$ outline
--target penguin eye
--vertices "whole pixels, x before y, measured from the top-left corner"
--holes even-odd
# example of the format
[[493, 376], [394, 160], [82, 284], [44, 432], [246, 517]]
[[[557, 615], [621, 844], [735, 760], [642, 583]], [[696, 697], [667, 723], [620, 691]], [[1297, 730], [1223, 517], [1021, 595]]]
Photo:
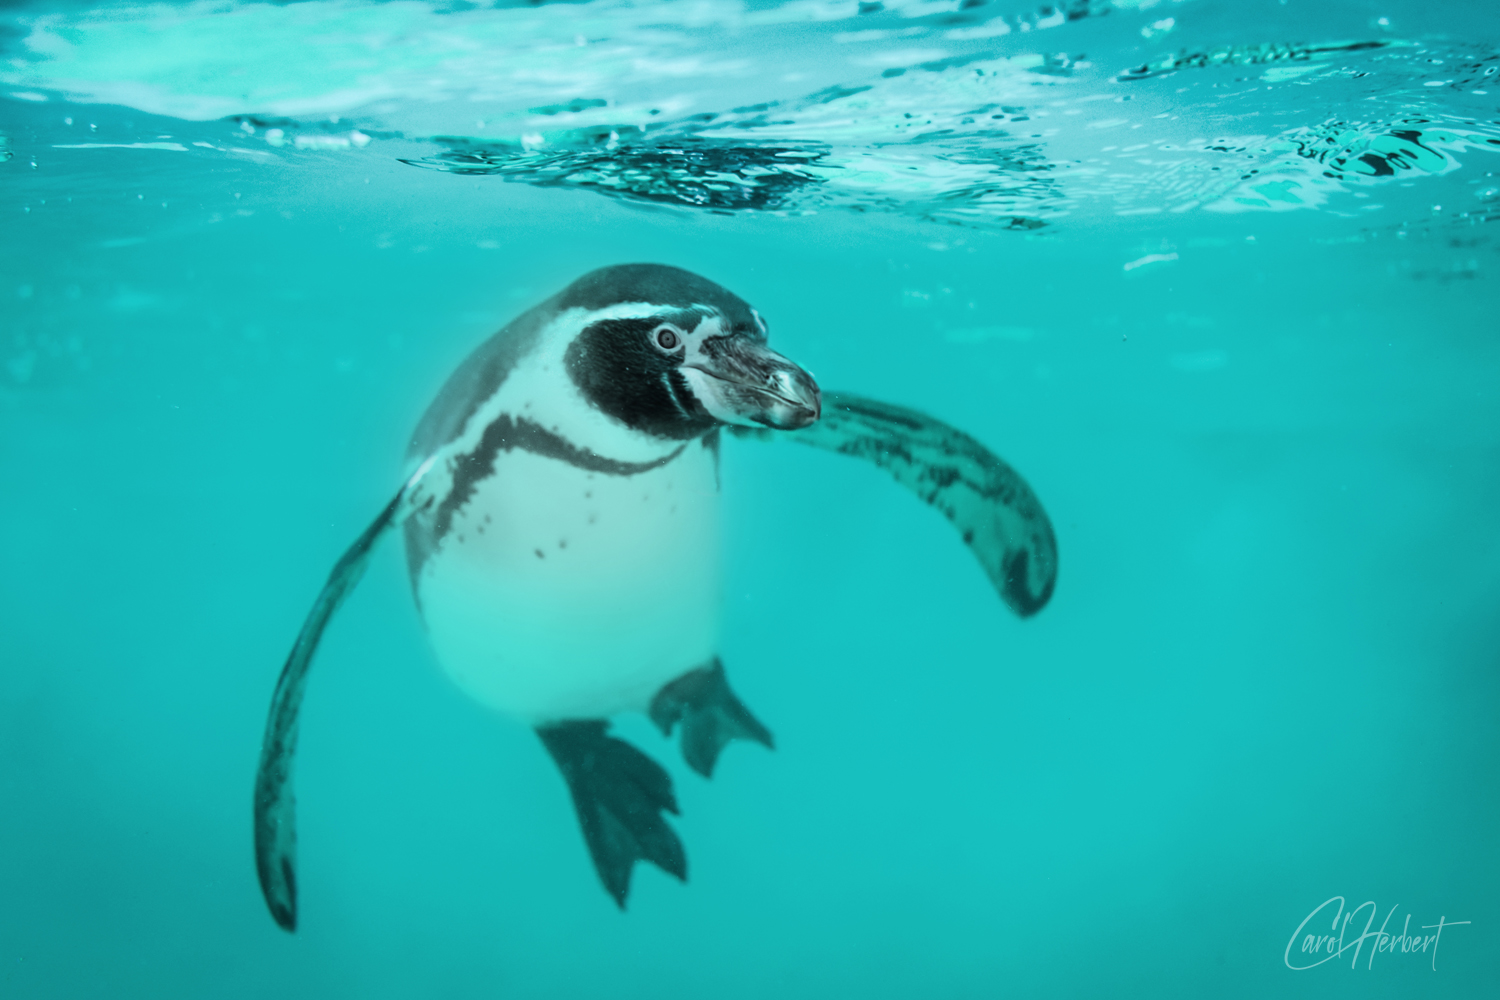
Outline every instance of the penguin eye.
[[669, 328], [663, 327], [658, 330], [655, 335], [655, 339], [658, 346], [664, 350], [670, 351], [674, 350], [678, 347], [680, 340], [676, 332]]

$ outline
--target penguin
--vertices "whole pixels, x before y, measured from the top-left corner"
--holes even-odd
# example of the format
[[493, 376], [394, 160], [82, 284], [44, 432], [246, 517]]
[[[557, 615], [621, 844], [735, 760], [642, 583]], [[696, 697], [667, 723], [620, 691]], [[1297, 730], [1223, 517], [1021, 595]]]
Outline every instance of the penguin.
[[609, 731], [613, 717], [642, 712], [668, 737], [677, 734], [686, 764], [706, 779], [731, 741], [774, 747], [772, 733], [734, 693], [720, 657], [719, 455], [723, 434], [766, 441], [780, 438], [871, 461], [949, 519], [981, 564], [1000, 597], [1022, 618], [1040, 611], [1054, 591], [1058, 557], [1053, 528], [1035, 493], [1013, 469], [969, 435], [920, 412], [845, 393], [824, 393], [809, 372], [769, 348], [767, 319], [738, 296], [704, 277], [664, 264], [629, 264], [592, 271], [514, 320], [474, 351], [447, 380], [412, 434], [403, 486], [339, 559], [301, 628], [273, 693], [254, 789], [254, 838], [259, 881], [274, 921], [288, 932], [297, 928], [293, 770], [300, 707], [313, 655], [328, 622], [355, 586], [382, 536], [402, 528], [410, 586], [436, 660], [450, 679], [473, 699], [534, 729], [568, 787], [589, 856], [606, 893], [624, 910], [635, 863], [645, 861], [686, 882], [686, 852], [665, 815], [679, 813], [670, 778], [659, 764]]

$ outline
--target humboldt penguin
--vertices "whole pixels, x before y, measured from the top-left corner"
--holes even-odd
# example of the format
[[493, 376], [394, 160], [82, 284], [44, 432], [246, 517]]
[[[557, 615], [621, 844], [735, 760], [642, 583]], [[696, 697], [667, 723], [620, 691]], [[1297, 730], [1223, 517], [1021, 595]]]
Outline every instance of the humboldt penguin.
[[678, 812], [669, 776], [659, 764], [608, 731], [613, 716], [642, 711], [668, 737], [676, 730], [687, 765], [708, 778], [722, 750], [735, 739], [773, 746], [772, 732], [735, 695], [717, 652], [720, 612], [718, 459], [722, 432], [763, 440], [780, 437], [874, 462], [952, 521], [1007, 605], [1024, 618], [1043, 608], [1053, 591], [1058, 559], [1053, 530], [1035, 494], [1015, 471], [970, 436], [921, 413], [848, 394], [822, 392], [808, 371], [767, 347], [767, 320], [746, 302], [712, 281], [675, 267], [637, 263], [595, 270], [517, 318], [474, 351], [450, 377], [415, 429], [403, 486], [333, 568], [292, 648], [274, 692], [254, 790], [254, 834], [259, 880], [274, 920], [288, 931], [296, 929], [295, 810], [291, 774], [308, 667], [328, 621], [358, 581], [378, 540], [393, 528], [403, 528], [411, 588], [437, 660], [450, 679], [477, 701], [534, 728], [568, 785], [588, 852], [605, 890], [623, 909], [635, 861], [644, 860], [685, 881], [685, 850], [664, 814]]

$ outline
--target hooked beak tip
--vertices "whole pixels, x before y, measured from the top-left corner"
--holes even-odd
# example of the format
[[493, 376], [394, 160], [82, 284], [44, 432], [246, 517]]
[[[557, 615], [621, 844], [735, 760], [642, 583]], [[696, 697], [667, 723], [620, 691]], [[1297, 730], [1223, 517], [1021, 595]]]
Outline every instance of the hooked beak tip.
[[821, 390], [808, 372], [799, 368], [778, 373], [779, 395], [788, 405], [788, 413], [778, 414], [782, 419], [777, 422], [779, 429], [791, 430], [800, 429], [816, 422], [821, 416]]
[[699, 400], [711, 414], [723, 423], [766, 427], [779, 430], [798, 430], [820, 420], [822, 404], [820, 389], [811, 375], [795, 363], [760, 344], [729, 341], [721, 345], [707, 357], [690, 359], [683, 365], [699, 382]]

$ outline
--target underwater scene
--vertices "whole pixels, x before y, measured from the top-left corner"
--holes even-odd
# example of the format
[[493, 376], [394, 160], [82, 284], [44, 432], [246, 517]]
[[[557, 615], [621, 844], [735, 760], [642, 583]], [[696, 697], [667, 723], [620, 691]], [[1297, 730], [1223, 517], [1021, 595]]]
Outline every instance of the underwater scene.
[[1500, 978], [1500, 4], [1466, 0], [687, 0], [93, 3], [0, 2], [0, 997], [385, 998], [1489, 998]]

